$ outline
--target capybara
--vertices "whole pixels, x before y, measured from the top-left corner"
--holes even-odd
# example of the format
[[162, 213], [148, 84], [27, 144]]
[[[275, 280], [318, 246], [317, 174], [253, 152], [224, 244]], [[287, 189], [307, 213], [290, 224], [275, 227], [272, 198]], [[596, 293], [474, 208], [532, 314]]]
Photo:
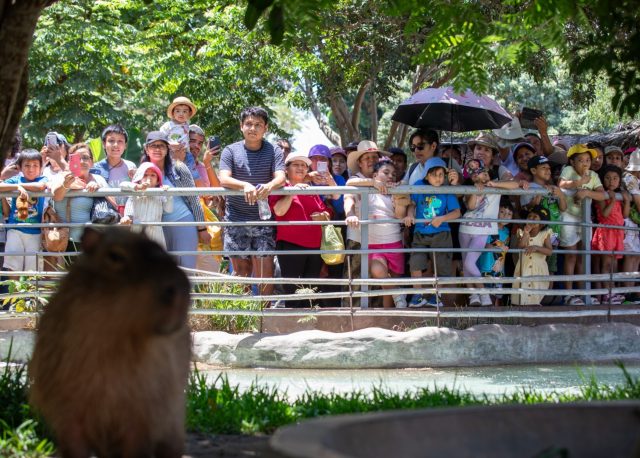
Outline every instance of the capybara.
[[190, 303], [190, 284], [185, 274], [159, 245], [142, 235], [115, 228], [100, 232], [87, 227], [82, 238], [82, 253], [72, 265], [45, 309], [39, 324], [35, 347], [29, 370], [31, 384], [30, 401], [54, 433], [61, 455], [65, 457], [87, 457], [94, 454], [100, 457], [180, 457], [184, 448], [185, 392], [188, 377], [191, 345], [187, 314]]

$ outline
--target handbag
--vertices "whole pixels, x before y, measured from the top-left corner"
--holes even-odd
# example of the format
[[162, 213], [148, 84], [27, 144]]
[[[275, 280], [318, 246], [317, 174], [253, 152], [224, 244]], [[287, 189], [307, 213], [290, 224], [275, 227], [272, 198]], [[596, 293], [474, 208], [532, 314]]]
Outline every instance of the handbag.
[[98, 197], [94, 199], [91, 211], [91, 224], [98, 224], [109, 225], [118, 224], [120, 220], [120, 215], [115, 205], [111, 201], [111, 200], [105, 197]]
[[[68, 245], [70, 236], [70, 231], [69, 227], [42, 227], [42, 237], [45, 250], [49, 252], [65, 252]], [[49, 223], [58, 224], [62, 222], [60, 217], [50, 204], [43, 213], [42, 219], [42, 223], [49, 224]], [[66, 214], [67, 216], [67, 223], [70, 213], [70, 201], [67, 200]]]
[[341, 233], [334, 225], [326, 225], [322, 227], [322, 236], [320, 249], [328, 252], [320, 254], [323, 260], [327, 265], [334, 265], [343, 263], [345, 255], [344, 253], [335, 253], [334, 250], [344, 250], [345, 248], [344, 241]]

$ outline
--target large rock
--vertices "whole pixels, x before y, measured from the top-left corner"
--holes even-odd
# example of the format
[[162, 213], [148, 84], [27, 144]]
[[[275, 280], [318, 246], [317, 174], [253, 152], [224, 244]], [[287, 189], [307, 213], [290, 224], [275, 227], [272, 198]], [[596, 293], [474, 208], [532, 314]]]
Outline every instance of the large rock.
[[14, 330], [10, 331], [0, 331], [0, 362], [5, 362], [9, 356], [12, 362], [27, 362], [31, 355], [35, 341], [35, 334], [33, 331], [23, 330]]
[[[640, 360], [640, 327], [621, 322], [589, 326], [568, 324], [546, 325], [532, 327], [501, 325], [480, 325], [464, 330], [428, 327], [402, 332], [373, 328], [343, 333], [335, 333], [320, 331], [305, 331], [282, 335], [254, 334], [230, 334], [222, 332], [198, 332], [193, 334], [195, 361], [209, 364], [236, 367], [297, 368], [379, 368], [472, 366], [588, 362], [633, 361]], [[0, 331], [0, 361], [6, 361], [10, 342], [13, 341], [11, 361], [26, 362], [30, 356], [34, 342], [34, 333], [30, 331]]]
[[623, 361], [640, 360], [640, 328], [623, 322], [589, 326], [565, 324], [530, 327], [501, 325], [481, 325], [465, 330], [429, 327], [403, 332], [374, 328], [344, 333], [333, 333], [321, 331], [306, 331], [285, 335], [246, 334], [232, 335], [222, 332], [202, 332], [194, 334], [194, 360], [204, 363], [234, 367], [305, 368], [377, 368], [475, 366], [512, 364]]

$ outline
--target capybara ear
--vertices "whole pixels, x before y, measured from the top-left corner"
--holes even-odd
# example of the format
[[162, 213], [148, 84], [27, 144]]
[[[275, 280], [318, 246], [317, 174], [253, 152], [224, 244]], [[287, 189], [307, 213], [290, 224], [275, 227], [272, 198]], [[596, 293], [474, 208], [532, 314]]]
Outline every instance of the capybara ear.
[[81, 243], [82, 251], [86, 253], [91, 253], [96, 250], [99, 245], [103, 241], [104, 235], [103, 233], [91, 227], [86, 227], [81, 238]]

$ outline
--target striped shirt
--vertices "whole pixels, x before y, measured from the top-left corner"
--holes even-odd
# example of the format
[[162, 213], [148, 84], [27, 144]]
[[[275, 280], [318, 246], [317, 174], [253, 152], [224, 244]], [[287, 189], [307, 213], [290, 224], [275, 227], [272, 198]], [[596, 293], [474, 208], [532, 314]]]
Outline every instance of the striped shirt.
[[[269, 142], [263, 139], [262, 148], [256, 151], [246, 149], [243, 140], [226, 146], [222, 152], [220, 162], [220, 170], [229, 170], [233, 178], [256, 185], [268, 183], [273, 179], [275, 171], [285, 171], [283, 152], [279, 147], [275, 147]], [[226, 220], [235, 222], [259, 220], [258, 206], [246, 203], [242, 195], [226, 197]]]

